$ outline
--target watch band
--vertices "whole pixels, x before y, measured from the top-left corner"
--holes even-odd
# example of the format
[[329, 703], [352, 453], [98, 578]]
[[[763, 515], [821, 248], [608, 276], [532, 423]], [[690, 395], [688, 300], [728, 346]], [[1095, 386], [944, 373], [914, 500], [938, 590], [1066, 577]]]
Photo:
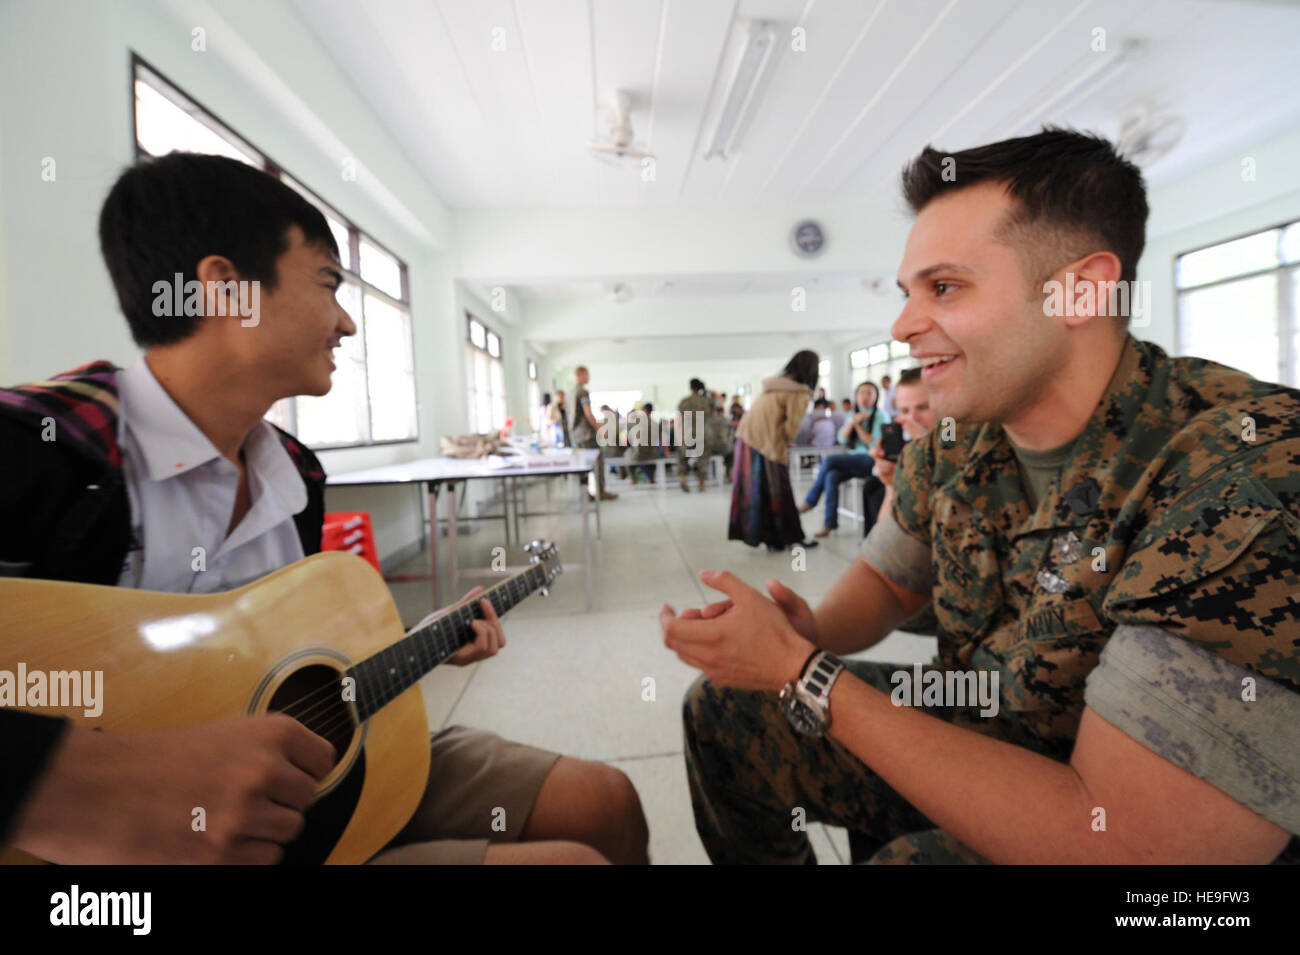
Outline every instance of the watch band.
[[829, 725], [829, 696], [836, 680], [846, 666], [834, 655], [820, 650], [814, 657], [811, 665], [806, 667], [806, 673], [799, 681], [799, 685], [806, 693], [817, 701], [825, 712], [827, 717], [827, 725]]

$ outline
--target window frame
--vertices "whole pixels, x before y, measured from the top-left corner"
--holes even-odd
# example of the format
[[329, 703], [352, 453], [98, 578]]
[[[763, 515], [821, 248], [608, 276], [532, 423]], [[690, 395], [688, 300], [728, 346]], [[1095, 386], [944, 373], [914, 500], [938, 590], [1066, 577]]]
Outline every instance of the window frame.
[[[489, 382], [491, 377], [491, 363], [496, 362], [501, 368], [501, 377], [503, 392], [500, 397], [504, 405], [504, 413], [501, 425], [491, 425], [486, 432], [490, 433], [506, 426], [504, 421], [510, 417], [508, 397], [505, 350], [504, 340], [497, 331], [468, 309], [464, 309], [464, 314], [466, 321], [465, 328], [466, 332], [465, 343], [468, 347], [482, 352], [489, 364]], [[480, 325], [484, 333], [484, 344], [481, 346], [474, 342], [472, 329], [474, 324]], [[501, 354], [492, 356], [489, 346], [492, 336], [496, 339]], [[472, 368], [467, 360], [466, 367], [467, 381], [472, 375]], [[467, 421], [467, 426], [471, 428], [471, 433], [485, 433], [484, 431], [473, 431], [473, 421]], [[476, 413], [472, 406], [467, 409], [471, 417]], [[466, 398], [470, 397], [467, 389]]]
[[[1286, 262], [1281, 253], [1281, 245], [1287, 230], [1291, 228], [1300, 229], [1300, 218], [1284, 220], [1186, 249], [1173, 255], [1170, 262], [1171, 285], [1174, 292], [1173, 328], [1174, 354], [1181, 357], [1186, 355], [1184, 350], [1183, 307], [1184, 296], [1226, 284], [1269, 275], [1277, 275], [1276, 306], [1278, 349], [1277, 383], [1290, 387], [1300, 387], [1300, 354], [1293, 344], [1300, 335], [1300, 309], [1292, 308], [1294, 285], [1300, 281], [1300, 261]], [[1268, 232], [1277, 230], [1277, 264], [1271, 267], [1232, 274], [1212, 281], [1184, 287], [1178, 283], [1178, 262], [1185, 256]]]
[[[407, 263], [369, 232], [363, 230], [283, 166], [240, 134], [221, 117], [170, 79], [132, 49], [130, 54], [128, 76], [130, 137], [136, 162], [153, 156], [142, 147], [139, 139], [135, 89], [142, 69], [163, 87], [162, 95], [173, 94], [187, 101], [198, 111], [194, 118], [220, 136], [260, 160], [262, 170], [290, 188], [305, 194], [306, 199], [345, 226], [349, 234], [348, 257], [351, 268], [340, 266], [345, 282], [352, 281], [359, 286], [363, 327], [357, 329], [364, 341], [365, 295], [372, 294], [407, 316], [412, 370], [415, 433], [413, 437], [356, 442], [311, 444], [307, 445], [313, 451], [343, 450], [420, 443], [422, 430], [419, 381], [414, 340], [415, 324]], [[366, 281], [360, 273], [360, 243], [363, 238], [398, 263], [402, 298], [398, 300], [381, 288]], [[370, 390], [369, 357], [367, 348], [366, 369], [366, 400], [367, 422], [370, 433], [374, 431], [372, 394]], [[288, 420], [290, 433], [297, 437], [298, 413], [297, 401], [300, 396], [291, 396]], [[293, 180], [294, 187], [284, 182], [285, 176]]]

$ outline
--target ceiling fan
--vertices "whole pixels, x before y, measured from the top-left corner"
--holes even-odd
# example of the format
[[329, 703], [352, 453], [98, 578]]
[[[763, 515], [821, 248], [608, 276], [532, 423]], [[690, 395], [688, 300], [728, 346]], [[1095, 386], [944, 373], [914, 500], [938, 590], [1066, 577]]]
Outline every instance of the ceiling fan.
[[607, 162], [615, 162], [626, 159], [639, 160], [654, 157], [643, 145], [636, 145], [630, 117], [630, 96], [625, 90], [615, 89], [612, 94], [609, 101], [601, 111], [609, 113], [610, 123], [606, 140], [587, 140], [585, 146], [595, 156]]
[[1139, 167], [1148, 167], [1171, 151], [1181, 139], [1186, 130], [1186, 120], [1180, 115], [1169, 113], [1160, 113], [1148, 104], [1137, 104], [1121, 122], [1116, 144], [1117, 151]]

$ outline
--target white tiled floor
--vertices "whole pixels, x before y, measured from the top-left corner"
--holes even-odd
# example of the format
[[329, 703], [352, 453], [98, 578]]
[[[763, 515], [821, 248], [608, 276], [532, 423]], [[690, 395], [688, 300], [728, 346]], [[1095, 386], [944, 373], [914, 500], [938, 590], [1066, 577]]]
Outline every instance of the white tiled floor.
[[[860, 534], [847, 525], [807, 554], [806, 570], [792, 570], [790, 554], [773, 554], [725, 539], [731, 487], [709, 487], [705, 493], [627, 487], [611, 476], [610, 489], [621, 492], [618, 500], [602, 503], [603, 540], [593, 542], [595, 609], [585, 613], [582, 570], [568, 565], [581, 560], [582, 542], [574, 482], [554, 483], [551, 507], [573, 501], [575, 514], [530, 519], [522, 537], [554, 540], [567, 567], [548, 598], [535, 594], [505, 617], [506, 647], [496, 658], [466, 668], [440, 667], [422, 681], [431, 727], [465, 724], [581, 758], [607, 762], [623, 770], [637, 787], [649, 822], [652, 860], [657, 863], [708, 863], [695, 831], [684, 769], [680, 701], [697, 673], [664, 647], [655, 614], [665, 600], [680, 610], [716, 599], [695, 577], [702, 568], [729, 569], [756, 587], [775, 576], [816, 604], [855, 556]], [[457, 538], [460, 568], [488, 567], [492, 547], [505, 545], [501, 522], [482, 522], [475, 533]], [[895, 633], [862, 657], [901, 663], [930, 660], [934, 652], [934, 640]], [[407, 625], [415, 624], [432, 606], [427, 581], [390, 584]], [[810, 826], [814, 847], [822, 863], [847, 862], [849, 854], [845, 832]], [[400, 572], [428, 571], [428, 554], [412, 559]], [[654, 678], [654, 702], [642, 699], [645, 678]], [[804, 526], [809, 533], [817, 527], [820, 510], [805, 515]], [[530, 503], [540, 509], [544, 498], [540, 490], [530, 493]], [[511, 562], [524, 556], [512, 546]], [[463, 581], [460, 594], [475, 582]]]

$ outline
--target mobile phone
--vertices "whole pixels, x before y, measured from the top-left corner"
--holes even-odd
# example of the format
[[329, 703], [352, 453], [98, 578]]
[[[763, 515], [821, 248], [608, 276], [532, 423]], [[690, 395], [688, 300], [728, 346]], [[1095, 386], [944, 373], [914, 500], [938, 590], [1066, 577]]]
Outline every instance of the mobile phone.
[[886, 461], [896, 462], [906, 441], [903, 435], [902, 424], [895, 422], [891, 422], [882, 425], [881, 440], [881, 445]]

